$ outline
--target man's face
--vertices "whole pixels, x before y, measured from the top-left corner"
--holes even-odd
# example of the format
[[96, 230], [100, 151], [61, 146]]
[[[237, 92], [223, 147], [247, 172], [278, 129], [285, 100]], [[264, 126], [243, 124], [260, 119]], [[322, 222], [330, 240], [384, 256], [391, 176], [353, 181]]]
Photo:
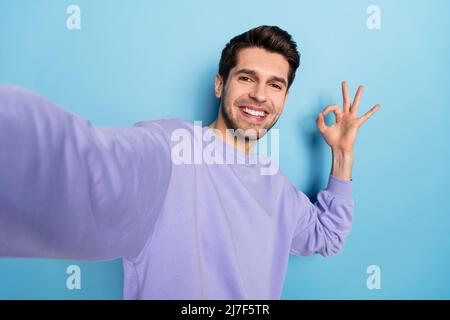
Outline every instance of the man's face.
[[[289, 68], [289, 64], [286, 59], [280, 54], [276, 53], [272, 53], [260, 48], [247, 48], [239, 51], [236, 66], [231, 69], [225, 87], [219, 74], [216, 76], [215, 87], [216, 96], [221, 98], [220, 112], [219, 116], [222, 116], [227, 128], [236, 130], [240, 129], [244, 130], [251, 129], [258, 131], [261, 129], [270, 130], [280, 116], [288, 95], [287, 90], [287, 85]], [[251, 140], [255, 140], [261, 138], [265, 133], [245, 135]]]

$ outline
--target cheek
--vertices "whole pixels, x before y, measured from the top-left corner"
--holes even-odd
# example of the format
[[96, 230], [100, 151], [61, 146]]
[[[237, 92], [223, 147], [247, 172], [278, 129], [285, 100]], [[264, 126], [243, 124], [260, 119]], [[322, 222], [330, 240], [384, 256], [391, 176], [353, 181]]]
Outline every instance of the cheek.
[[227, 89], [227, 95], [231, 101], [234, 101], [241, 98], [248, 98], [249, 90], [250, 92], [249, 86], [241, 85], [238, 83], [233, 82], [231, 83], [230, 83]]
[[273, 100], [273, 105], [275, 113], [276, 114], [278, 115], [279, 114], [283, 111], [284, 107], [285, 99], [278, 97]]
[[225, 98], [225, 102], [224, 100], [225, 105], [223, 106], [227, 107], [225, 108], [231, 111], [233, 108], [234, 102], [234, 98], [228, 94], [227, 94]]

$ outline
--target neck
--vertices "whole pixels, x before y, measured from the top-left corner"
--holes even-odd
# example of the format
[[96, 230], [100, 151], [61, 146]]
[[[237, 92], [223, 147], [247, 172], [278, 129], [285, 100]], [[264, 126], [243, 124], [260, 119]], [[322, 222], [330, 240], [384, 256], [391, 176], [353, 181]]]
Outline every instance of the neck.
[[228, 129], [223, 121], [219, 118], [212, 122], [208, 127], [215, 129], [219, 134], [222, 139], [227, 143], [231, 145], [236, 149], [246, 154], [250, 154], [255, 146], [256, 141], [252, 140], [252, 141], [246, 140], [230, 133], [227, 129]]

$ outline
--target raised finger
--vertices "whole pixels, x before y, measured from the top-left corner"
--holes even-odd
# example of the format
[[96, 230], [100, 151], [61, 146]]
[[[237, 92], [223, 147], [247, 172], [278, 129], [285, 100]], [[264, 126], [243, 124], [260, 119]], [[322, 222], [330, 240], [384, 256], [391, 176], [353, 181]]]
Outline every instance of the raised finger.
[[343, 110], [344, 112], [348, 112], [350, 108], [350, 100], [348, 92], [348, 86], [345, 80], [344, 82], [343, 80], [342, 85], [343, 105]]
[[370, 118], [381, 106], [382, 105], [378, 104], [373, 107], [367, 112], [359, 118], [357, 119], [358, 121], [358, 126], [362, 125], [362, 124]]
[[361, 95], [363, 91], [363, 87], [361, 84], [358, 88], [354, 98], [353, 102], [351, 106], [351, 112], [356, 115], [358, 111], [359, 104]]

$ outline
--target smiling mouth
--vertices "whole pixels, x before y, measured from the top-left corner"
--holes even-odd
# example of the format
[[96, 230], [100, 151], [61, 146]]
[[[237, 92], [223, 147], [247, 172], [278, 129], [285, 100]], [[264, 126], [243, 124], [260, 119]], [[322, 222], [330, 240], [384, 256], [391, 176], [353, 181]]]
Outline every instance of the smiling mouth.
[[239, 106], [240, 113], [245, 117], [248, 119], [252, 120], [255, 122], [261, 122], [267, 117], [268, 113], [264, 111], [260, 110], [255, 110], [246, 106]]

